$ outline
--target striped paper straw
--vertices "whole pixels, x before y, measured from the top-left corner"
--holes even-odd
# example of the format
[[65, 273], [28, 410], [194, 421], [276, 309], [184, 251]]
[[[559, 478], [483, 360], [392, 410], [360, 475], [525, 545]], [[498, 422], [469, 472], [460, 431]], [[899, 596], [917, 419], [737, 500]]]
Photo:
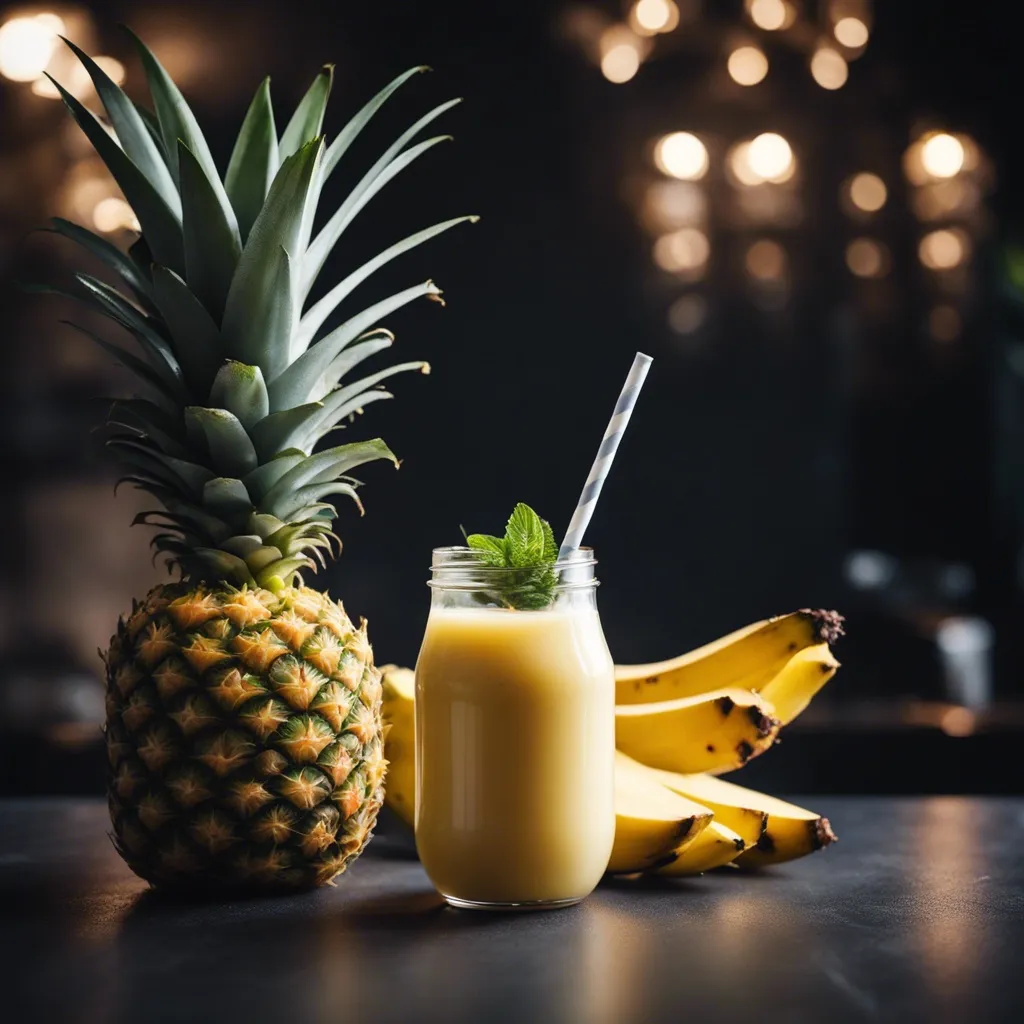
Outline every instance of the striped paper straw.
[[637, 352], [619, 397], [564, 539], [560, 548], [558, 557], [561, 561], [579, 548], [621, 440], [652, 362], [652, 356]]

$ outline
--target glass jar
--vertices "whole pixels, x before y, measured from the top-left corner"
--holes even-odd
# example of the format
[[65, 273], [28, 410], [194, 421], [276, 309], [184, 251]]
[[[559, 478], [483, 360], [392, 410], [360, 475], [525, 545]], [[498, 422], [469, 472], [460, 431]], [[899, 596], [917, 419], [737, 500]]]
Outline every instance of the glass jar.
[[614, 671], [597, 610], [593, 551], [585, 548], [554, 567], [559, 579], [548, 604], [532, 589], [538, 572], [485, 566], [470, 549], [454, 547], [433, 551], [430, 614], [416, 668], [416, 842], [420, 858], [433, 884], [452, 905], [465, 908], [524, 909], [575, 904], [593, 890], [607, 867], [614, 837]]

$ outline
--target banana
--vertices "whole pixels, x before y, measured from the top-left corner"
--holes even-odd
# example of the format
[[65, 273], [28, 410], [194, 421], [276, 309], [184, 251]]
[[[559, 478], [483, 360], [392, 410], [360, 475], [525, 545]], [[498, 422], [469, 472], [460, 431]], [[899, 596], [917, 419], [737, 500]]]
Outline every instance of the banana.
[[754, 847], [763, 836], [770, 820], [767, 810], [759, 806], [756, 798], [762, 795], [706, 774], [682, 774], [651, 768], [645, 768], [650, 778], [676, 793], [708, 807], [714, 814], [714, 821], [736, 832], [744, 841], [746, 847]]
[[755, 793], [761, 807], [768, 812], [768, 827], [756, 845], [743, 853], [736, 863], [746, 868], [758, 868], [783, 863], [823, 849], [838, 840], [828, 819], [814, 812], [766, 795]]
[[683, 877], [700, 874], [731, 862], [741, 855], [746, 845], [737, 833], [713, 820], [693, 841], [685, 847], [669, 855], [662, 864], [653, 870], [658, 875], [672, 877]]
[[614, 844], [607, 871], [612, 874], [634, 873], [651, 867], [671, 855], [673, 851], [687, 848], [713, 820], [711, 811], [667, 789], [645, 774], [642, 767], [620, 752], [616, 752], [615, 785], [616, 826]]
[[[709, 775], [697, 774], [685, 775], [647, 768], [651, 778], [675, 792], [710, 808], [714, 813], [714, 821], [734, 829], [746, 839], [748, 849], [736, 860], [739, 866], [756, 867], [789, 861], [820, 849], [837, 840], [828, 820], [813, 812], [770, 796]], [[756, 817], [766, 821], [764, 829], [752, 837], [743, 833], [743, 825]]]
[[386, 665], [381, 668], [383, 696], [382, 713], [386, 728], [385, 755], [389, 762], [385, 788], [385, 804], [410, 826], [414, 827], [415, 797], [415, 744], [414, 717], [415, 675], [413, 670], [392, 665]]
[[688, 697], [725, 687], [734, 687], [758, 690], [779, 673], [795, 653], [809, 646], [834, 642], [842, 633], [842, 617], [833, 611], [803, 609], [799, 611], [754, 623], [704, 646], [667, 661], [640, 665], [616, 665], [616, 704], [639, 704]]
[[616, 706], [616, 747], [644, 765], [675, 772], [726, 772], [740, 767], [769, 747], [777, 735], [779, 723], [770, 704], [753, 691], [737, 689], [721, 689], [697, 696], [649, 704]]
[[787, 725], [803, 711], [816, 694], [832, 677], [840, 666], [825, 642], [806, 648], [793, 655], [780, 672], [761, 689], [760, 693], [775, 706], [775, 713], [782, 725]]

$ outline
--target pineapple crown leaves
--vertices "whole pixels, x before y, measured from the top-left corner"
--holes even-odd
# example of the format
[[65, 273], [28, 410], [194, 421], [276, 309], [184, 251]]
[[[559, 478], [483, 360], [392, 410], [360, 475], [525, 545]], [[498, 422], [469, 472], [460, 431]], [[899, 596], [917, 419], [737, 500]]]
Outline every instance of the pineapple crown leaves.
[[74, 43], [64, 40], [91, 76], [111, 129], [54, 80], [69, 111], [109, 169], [138, 218], [142, 236], [126, 252], [84, 227], [56, 217], [51, 230], [79, 244], [120, 279], [117, 287], [78, 272], [70, 295], [124, 329], [137, 343], [129, 348], [77, 327], [132, 374], [143, 395], [112, 401], [106, 425], [110, 450], [127, 469], [123, 481], [152, 493], [165, 507], [137, 516], [136, 522], [159, 528], [153, 546], [189, 578], [273, 587], [291, 582], [302, 568], [314, 569], [339, 541], [332, 531], [336, 498], [349, 497], [362, 512], [351, 470], [368, 461], [396, 458], [380, 438], [315, 451], [323, 438], [348, 425], [368, 404], [392, 397], [381, 384], [396, 373], [430, 370], [422, 361], [402, 362], [349, 381], [359, 364], [390, 347], [394, 338], [378, 322], [420, 297], [441, 300], [433, 281], [421, 282], [329, 323], [361, 284], [398, 257], [473, 217], [450, 218], [395, 242], [351, 272], [314, 302], [309, 298], [328, 257], [351, 222], [389, 182], [448, 136], [416, 138], [459, 100], [439, 104], [397, 137], [363, 175], [334, 212], [315, 230], [325, 182], [365, 127], [393, 93], [426, 67], [412, 68], [381, 89], [329, 143], [323, 129], [334, 67], [323, 67], [279, 134], [267, 79], [260, 84], [244, 118], [222, 180], [194, 114], [164, 68], [142, 41], [130, 33], [145, 71], [154, 110], [136, 104]]

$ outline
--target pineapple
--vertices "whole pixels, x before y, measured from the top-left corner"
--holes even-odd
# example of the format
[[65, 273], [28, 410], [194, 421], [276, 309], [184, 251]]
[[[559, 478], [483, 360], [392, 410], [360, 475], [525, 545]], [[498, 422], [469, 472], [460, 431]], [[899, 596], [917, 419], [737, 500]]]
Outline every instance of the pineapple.
[[390, 260], [471, 217], [448, 220], [408, 236], [360, 266], [313, 303], [308, 297], [329, 254], [350, 221], [392, 178], [445, 137], [412, 143], [423, 128], [454, 104], [444, 103], [421, 118], [384, 152], [314, 235], [314, 221], [323, 184], [371, 117], [420, 67], [399, 76], [356, 114], [328, 146], [321, 132], [333, 71], [323, 68], [279, 136], [266, 80], [249, 107], [223, 181], [185, 99], [151, 52], [136, 38], [156, 112], [137, 106], [74, 44], [106, 110], [110, 130], [58, 84], [63, 100], [116, 179], [139, 219], [142, 235], [127, 253], [77, 225], [57, 219], [54, 229], [84, 246], [121, 277], [117, 288], [81, 272], [74, 295], [133, 335], [138, 348], [127, 349], [85, 331], [135, 376], [140, 395], [111, 403], [107, 444], [128, 469], [124, 480], [152, 495], [162, 507], [139, 514], [135, 521], [159, 528], [152, 542], [181, 580], [156, 587], [120, 622], [106, 654], [110, 810], [116, 846], [133, 871], [155, 885], [215, 889], [293, 889], [328, 883], [359, 854], [371, 834], [384, 790], [380, 685], [364, 623], [356, 627], [338, 602], [304, 585], [299, 572], [316, 569], [332, 551], [335, 495], [359, 502], [352, 471], [365, 462], [396, 459], [380, 438], [315, 450], [321, 441], [376, 400], [392, 397], [377, 385], [397, 372], [429, 369], [424, 362], [401, 363], [348, 382], [352, 369], [393, 342], [378, 320], [421, 296], [438, 299], [440, 291], [427, 280], [326, 326], [333, 313], [367, 277]]

